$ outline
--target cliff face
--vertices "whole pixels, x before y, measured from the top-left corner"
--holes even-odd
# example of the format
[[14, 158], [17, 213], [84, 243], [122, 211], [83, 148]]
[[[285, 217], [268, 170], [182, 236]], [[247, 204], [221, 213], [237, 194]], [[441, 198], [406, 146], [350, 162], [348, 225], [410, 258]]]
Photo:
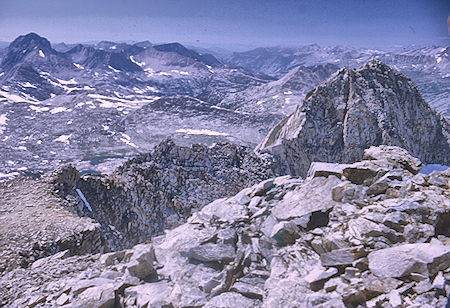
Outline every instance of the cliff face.
[[226, 144], [218, 144], [212, 147], [197, 145], [190, 147], [183, 147], [176, 145], [171, 141], [164, 141], [151, 152], [126, 162], [110, 175], [90, 175], [79, 177], [75, 168], [66, 167], [59, 171], [59, 179], [55, 181], [60, 196], [68, 202], [68, 207], [81, 216], [89, 217], [99, 222], [110, 249], [123, 249], [148, 240], [153, 236], [160, 234], [164, 229], [171, 228], [185, 221], [192, 211], [197, 210], [213, 200], [233, 195], [243, 188], [273, 176], [270, 157], [256, 156], [248, 147]]
[[404, 75], [374, 58], [357, 70], [343, 68], [306, 95], [302, 104], [291, 114], [274, 127], [262, 143], [257, 147], [257, 151], [268, 151], [277, 156], [281, 164], [281, 171], [296, 175], [305, 176], [311, 162], [316, 161], [350, 163], [362, 158], [363, 150], [373, 145], [383, 144], [401, 146], [426, 163], [438, 163], [448, 165], [450, 161], [450, 148], [449, 143], [450, 131], [448, 121], [431, 109], [423, 99], [414, 83]]
[[364, 160], [350, 165], [314, 163], [305, 179], [289, 176], [273, 178], [244, 189], [232, 197], [216, 200], [192, 215], [187, 222], [152, 239], [151, 243], [140, 244], [130, 249], [108, 253], [69, 257], [59, 254], [36, 261], [30, 268], [11, 271], [0, 277], [0, 304], [10, 307], [40, 306], [95, 307], [240, 307], [444, 307], [447, 299], [450, 262], [449, 170], [428, 175], [416, 174], [421, 167], [420, 161], [398, 147], [382, 146], [369, 148], [364, 154]]

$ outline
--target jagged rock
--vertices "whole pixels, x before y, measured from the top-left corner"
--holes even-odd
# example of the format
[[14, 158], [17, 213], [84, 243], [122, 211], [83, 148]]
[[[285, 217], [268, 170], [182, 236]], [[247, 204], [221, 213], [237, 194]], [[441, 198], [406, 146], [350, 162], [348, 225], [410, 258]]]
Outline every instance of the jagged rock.
[[227, 292], [219, 295], [215, 297], [211, 300], [203, 307], [208, 308], [223, 308], [234, 307], [251, 308], [255, 308], [259, 306], [257, 302], [238, 293], [232, 292]]
[[126, 265], [126, 270], [131, 276], [136, 277], [142, 280], [148, 279], [151, 275], [155, 274], [155, 270], [153, 267], [153, 263], [155, 260], [154, 248], [150, 245], [141, 245], [134, 246], [131, 257]]
[[394, 278], [407, 276], [412, 273], [419, 273], [427, 275], [433, 275], [440, 270], [450, 266], [450, 246], [445, 246], [437, 240], [431, 243], [407, 244], [383, 249], [371, 252], [368, 256], [369, 262], [369, 267], [372, 273], [379, 277], [392, 277]]
[[368, 276], [363, 278], [363, 284], [364, 290], [366, 297], [371, 298], [382, 294], [386, 294], [399, 287], [402, 283], [401, 281], [393, 278], [379, 278], [373, 275]]
[[191, 248], [186, 254], [188, 258], [202, 262], [228, 262], [233, 261], [236, 255], [234, 247], [231, 245], [216, 244], [210, 243], [205, 243], [207, 244], [200, 245], [196, 247]]
[[271, 237], [272, 238], [277, 242], [277, 245], [282, 246], [293, 244], [298, 237], [299, 235], [298, 236], [299, 229], [295, 223], [291, 222], [284, 221], [275, 225], [272, 230]]
[[236, 292], [241, 294], [249, 298], [253, 298], [255, 299], [262, 300], [264, 295], [264, 290], [256, 286], [246, 283], [241, 282], [237, 282], [233, 284], [233, 285], [230, 289], [230, 291]]
[[[310, 163], [314, 161], [348, 163], [352, 163], [362, 158], [364, 149], [382, 144], [401, 146], [425, 163], [437, 163], [450, 165], [449, 125], [446, 119], [431, 109], [421, 96], [417, 88], [410, 79], [376, 59], [372, 59], [359, 69], [341, 69], [309, 93], [293, 113], [284, 119], [270, 131], [263, 142], [258, 145], [257, 150], [270, 152], [277, 157], [281, 165], [280, 169], [292, 175], [306, 176]], [[404, 166], [414, 172], [418, 166], [413, 164]], [[377, 160], [380, 156], [374, 156]]]
[[333, 250], [329, 252], [320, 255], [321, 262], [323, 266], [351, 265], [354, 261], [362, 257], [366, 254], [362, 246], [358, 247], [352, 247]]
[[[308, 179], [299, 189], [287, 192], [282, 201], [273, 208], [271, 213], [280, 220], [284, 220], [296, 218], [300, 218], [306, 216], [310, 217], [312, 213], [320, 211], [321, 212], [325, 212], [336, 205], [335, 201], [332, 200], [331, 189], [341, 181], [336, 177], [332, 175], [327, 178], [321, 177]], [[306, 221], [308, 224], [309, 218]]]
[[347, 166], [348, 165], [335, 163], [316, 162], [312, 162], [309, 168], [307, 175], [307, 177], [317, 177], [322, 176], [327, 177], [330, 175], [334, 175], [338, 177], [339, 178], [341, 178], [343, 171]]
[[125, 290], [124, 294], [125, 298], [134, 298], [134, 305], [137, 305], [139, 307], [169, 307], [171, 306], [169, 297], [170, 293], [170, 288], [166, 282], [162, 281], [163, 282], [148, 283], [127, 288]]
[[317, 268], [312, 271], [304, 278], [307, 283], [308, 283], [311, 290], [315, 291], [320, 288], [319, 287], [321, 283], [322, 285], [325, 281], [333, 276], [339, 272], [336, 268], [330, 268], [326, 270], [319, 268]]
[[44, 180], [37, 180], [30, 178], [17, 178], [0, 184], [0, 251], [0, 273], [11, 270], [17, 267], [27, 267], [37, 260], [66, 250], [68, 255], [103, 252], [106, 248], [102, 238], [101, 226], [92, 219], [79, 217], [68, 210], [66, 204], [56, 196], [52, 194], [53, 186]]
[[[51, 178], [59, 195], [67, 200], [71, 209], [79, 215], [93, 218], [100, 224], [105, 238], [110, 248], [116, 250], [123, 249], [147, 240], [160, 233], [166, 228], [171, 228], [185, 221], [191, 213], [216, 199], [235, 194], [245, 187], [255, 184], [272, 176], [270, 157], [257, 156], [247, 147], [223, 143], [212, 146], [196, 145], [189, 147], [178, 146], [171, 140], [162, 141], [151, 153], [141, 155], [126, 162], [109, 175], [88, 175], [77, 177], [77, 171], [69, 167], [62, 168]], [[246, 196], [249, 202], [251, 197]]]
[[394, 308], [401, 307], [403, 303], [402, 299], [400, 295], [397, 290], [394, 290], [390, 292], [388, 296], [389, 297], [389, 301], [390, 305]]

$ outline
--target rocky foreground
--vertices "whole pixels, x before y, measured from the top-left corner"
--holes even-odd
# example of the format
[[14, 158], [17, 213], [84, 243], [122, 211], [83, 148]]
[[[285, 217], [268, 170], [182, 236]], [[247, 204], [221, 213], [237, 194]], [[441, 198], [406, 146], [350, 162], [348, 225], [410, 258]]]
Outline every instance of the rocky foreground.
[[88, 254], [81, 256], [71, 256], [70, 252], [64, 251], [36, 261], [26, 268], [18, 268], [4, 273], [0, 280], [0, 304], [11, 307], [310, 307], [444, 307], [449, 293], [450, 267], [450, 171], [434, 172], [429, 175], [418, 174], [422, 163], [399, 147], [381, 146], [365, 149], [363, 161], [350, 164], [312, 163], [306, 179], [290, 176], [273, 178], [242, 190], [233, 197], [216, 200], [191, 216], [187, 222], [144, 244], [140, 244], [130, 249], [103, 254]]

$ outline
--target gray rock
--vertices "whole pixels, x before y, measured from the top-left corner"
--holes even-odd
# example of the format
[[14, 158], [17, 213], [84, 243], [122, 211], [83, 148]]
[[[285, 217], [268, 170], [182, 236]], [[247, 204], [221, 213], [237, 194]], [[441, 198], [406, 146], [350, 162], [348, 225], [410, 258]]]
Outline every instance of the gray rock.
[[278, 246], [283, 246], [293, 244], [295, 241], [299, 236], [299, 229], [295, 223], [291, 222], [284, 221], [275, 225], [272, 230], [271, 234], [271, 238], [273, 238], [276, 242]]
[[233, 261], [236, 255], [235, 249], [232, 245], [226, 244], [221, 244], [205, 243], [207, 244], [200, 245], [196, 247], [191, 248], [186, 254], [188, 258], [202, 262], [220, 262], [218, 261], [227, 262]]
[[225, 308], [234, 307], [251, 308], [255, 308], [259, 306], [257, 302], [238, 293], [232, 292], [226, 292], [214, 297], [202, 307], [207, 308]]
[[336, 268], [330, 268], [326, 270], [321, 268], [315, 268], [314, 270], [310, 272], [307, 276], [304, 277], [304, 280], [308, 283], [311, 290], [315, 291], [319, 289], [321, 284], [325, 283], [325, 281], [333, 276], [339, 272]]
[[407, 244], [397, 246], [383, 249], [371, 252], [368, 256], [369, 262], [369, 268], [373, 274], [379, 277], [404, 277], [414, 272], [432, 276], [440, 270], [450, 266], [450, 246], [445, 246], [441, 243], [436, 241], [431, 243]]
[[320, 255], [320, 259], [323, 266], [351, 265], [354, 261], [364, 256], [365, 256], [366, 252], [362, 246], [352, 247], [333, 250], [329, 252]]
[[324, 212], [334, 207], [336, 203], [332, 198], [331, 189], [341, 181], [336, 176], [331, 176], [327, 178], [320, 177], [318, 178], [314, 178], [305, 181], [303, 185], [298, 189], [293, 191], [288, 191], [281, 202], [278, 203], [272, 210], [272, 214], [280, 220], [284, 220], [296, 218], [311, 214], [318, 211]]
[[335, 163], [317, 162], [312, 162], [309, 168], [307, 175], [307, 177], [328, 177], [329, 175], [333, 175], [339, 177], [337, 178], [341, 178], [343, 171], [347, 166], [348, 165]]
[[156, 282], [154, 283], [148, 283], [140, 285], [127, 288], [124, 290], [124, 294], [125, 298], [130, 297], [135, 298], [135, 304], [139, 307], [171, 307], [170, 297], [170, 293], [171, 289], [166, 282]]
[[126, 269], [129, 274], [140, 279], [145, 280], [156, 273], [156, 272], [153, 266], [153, 262], [155, 261], [155, 255], [154, 250], [152, 245], [141, 244], [134, 247], [130, 258], [126, 265]]

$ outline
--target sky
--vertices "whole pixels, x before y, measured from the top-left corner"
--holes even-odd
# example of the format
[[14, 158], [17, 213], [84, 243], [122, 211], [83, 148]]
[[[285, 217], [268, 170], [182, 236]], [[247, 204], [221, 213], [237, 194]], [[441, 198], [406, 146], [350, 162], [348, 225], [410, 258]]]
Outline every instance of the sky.
[[71, 1], [57, 0], [0, 0], [0, 41], [11, 41], [19, 35], [34, 32], [47, 38], [52, 42], [65, 42], [70, 43], [106, 40], [119, 41], [139, 41], [148, 40], [154, 43], [176, 42], [235, 49], [262, 46], [294, 46], [316, 43], [323, 46], [338, 45], [365, 47], [386, 47], [420, 45], [450, 45], [449, 26], [450, 0], [328, 0], [195, 0], [84, 0]]

